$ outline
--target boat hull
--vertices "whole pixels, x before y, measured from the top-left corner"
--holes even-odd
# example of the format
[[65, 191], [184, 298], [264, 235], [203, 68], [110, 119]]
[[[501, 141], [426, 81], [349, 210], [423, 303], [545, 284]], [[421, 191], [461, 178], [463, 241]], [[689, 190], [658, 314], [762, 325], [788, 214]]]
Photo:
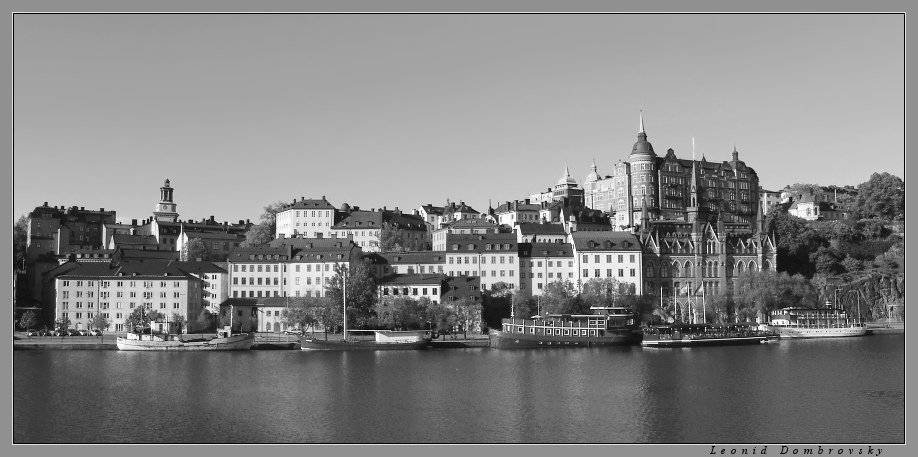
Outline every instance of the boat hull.
[[315, 350], [358, 351], [393, 350], [421, 350], [427, 348], [430, 343], [430, 339], [424, 339], [419, 341], [405, 342], [386, 342], [364, 341], [327, 340], [305, 337], [300, 337], [299, 339], [302, 350], [306, 351]]
[[250, 334], [242, 334], [223, 338], [214, 338], [207, 341], [182, 341], [178, 340], [166, 341], [145, 341], [130, 339], [122, 337], [117, 337], [117, 346], [119, 350], [132, 351], [223, 351], [250, 350], [254, 342], [254, 337]]
[[489, 347], [502, 349], [519, 348], [549, 348], [582, 347], [614, 346], [636, 344], [640, 342], [641, 336], [639, 332], [627, 331], [617, 332], [610, 335], [608, 331], [605, 336], [593, 336], [579, 337], [555, 335], [539, 335], [524, 333], [512, 333], [494, 329], [489, 335]]
[[682, 338], [672, 339], [659, 339], [645, 336], [640, 345], [646, 347], [685, 347], [708, 346], [755, 344], [765, 343], [769, 339], [765, 336], [729, 337]]
[[863, 336], [867, 333], [867, 328], [862, 326], [840, 327], [816, 328], [774, 326], [768, 327], [782, 338], [794, 339], [801, 338], [823, 338], [846, 337], [856, 337]]

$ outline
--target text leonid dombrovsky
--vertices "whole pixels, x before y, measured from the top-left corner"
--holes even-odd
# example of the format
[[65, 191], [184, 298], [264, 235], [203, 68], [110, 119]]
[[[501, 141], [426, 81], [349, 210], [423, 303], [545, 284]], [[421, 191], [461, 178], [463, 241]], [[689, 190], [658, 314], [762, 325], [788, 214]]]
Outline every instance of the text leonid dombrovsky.
[[[873, 455], [879, 456], [882, 452], [882, 448], [876, 448], [872, 446], [863, 447], [849, 446], [820, 446], [815, 447], [799, 446], [781, 446], [776, 454], [783, 455]], [[748, 455], [757, 454], [768, 455], [768, 446], [754, 447], [720, 447], [711, 445], [710, 454], [729, 454], [733, 455], [742, 454]], [[774, 454], [774, 446], [771, 452]]]

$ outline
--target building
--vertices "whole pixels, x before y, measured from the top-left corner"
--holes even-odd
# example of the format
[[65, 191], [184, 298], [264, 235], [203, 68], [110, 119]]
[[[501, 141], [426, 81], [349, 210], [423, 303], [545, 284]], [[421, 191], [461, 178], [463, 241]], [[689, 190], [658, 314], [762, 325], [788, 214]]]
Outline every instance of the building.
[[323, 195], [320, 199], [306, 199], [302, 196], [298, 202], [295, 198], [292, 203], [284, 206], [276, 215], [276, 229], [275, 238], [285, 237], [290, 238], [300, 237], [309, 238], [328, 238], [332, 236], [332, 227], [345, 215], [337, 210]]
[[568, 235], [563, 225], [559, 224], [552, 224], [551, 223], [517, 223], [514, 227], [518, 243], [563, 243], [567, 242]]
[[530, 202], [530, 198], [521, 201], [517, 200], [512, 202], [508, 201], [500, 205], [489, 214], [493, 217], [498, 224], [511, 227], [519, 223], [536, 223], [540, 221], [539, 216], [540, 204]]
[[245, 234], [253, 224], [249, 220], [244, 221], [240, 220], [237, 224], [221, 223], [214, 220], [214, 216], [197, 222], [190, 219], [186, 221], [178, 219], [177, 205], [174, 201], [174, 190], [171, 186], [168, 178], [160, 189], [160, 201], [156, 203], [151, 217], [142, 221], [133, 232], [134, 235], [153, 236], [161, 247], [168, 250], [177, 251], [181, 250], [180, 238], [184, 232], [193, 233], [222, 233], [235, 235], [236, 242], [226, 241], [230, 243], [229, 249], [220, 249], [227, 253], [233, 246], [245, 240]]
[[227, 269], [229, 273], [229, 298], [258, 298], [279, 297], [324, 296], [326, 286], [335, 274], [335, 268], [340, 265], [354, 265], [361, 260], [362, 250], [349, 239], [305, 238], [281, 238], [273, 241], [267, 246], [241, 247], [234, 250], [229, 257]]
[[591, 172], [584, 184], [586, 206], [613, 214], [613, 225], [620, 230], [625, 230], [639, 223], [642, 207], [646, 203], [650, 220], [666, 220], [691, 222], [698, 217], [703, 221], [713, 221], [719, 218], [727, 222], [754, 223], [759, 203], [759, 180], [755, 171], [741, 160], [735, 146], [730, 161], [708, 162], [703, 153], [700, 160], [690, 159], [679, 159], [672, 148], [662, 157], [657, 155], [647, 137], [641, 115], [638, 137], [627, 162], [620, 161], [614, 166], [612, 175], [600, 177], [594, 161]]
[[441, 274], [394, 274], [379, 279], [377, 283], [378, 292], [378, 296], [381, 301], [389, 297], [405, 296], [417, 300], [424, 298], [429, 300], [433, 303], [439, 303], [441, 300], [441, 291], [444, 291], [447, 283], [447, 277]]
[[41, 256], [57, 256], [67, 254], [78, 249], [100, 248], [104, 246], [104, 225], [115, 223], [116, 211], [106, 211], [103, 207], [96, 211], [74, 206], [69, 208], [59, 207], [49, 207], [46, 202], [40, 207], [36, 207], [28, 216], [27, 250], [26, 261], [27, 265], [37, 260]]
[[71, 321], [70, 329], [91, 329], [94, 316], [99, 313], [110, 321], [110, 330], [118, 332], [127, 331], [126, 319], [137, 307], [141, 306], [167, 316], [159, 322], [172, 321], [174, 315], [182, 316], [187, 324], [186, 331], [194, 329], [195, 321], [202, 308], [202, 281], [180, 269], [180, 262], [146, 261], [147, 262], [97, 263], [78, 264], [68, 271], [55, 278], [55, 319], [67, 318]]
[[620, 283], [632, 284], [636, 294], [641, 295], [645, 293], [642, 280], [643, 275], [642, 268], [643, 261], [641, 240], [634, 234], [619, 231], [615, 232], [611, 231], [599, 232], [584, 231], [571, 233], [570, 240], [574, 250], [575, 274], [575, 284], [581, 285], [591, 280], [598, 279], [613, 279]]
[[777, 265], [775, 235], [765, 233], [763, 216], [759, 213], [756, 224], [718, 220], [714, 222], [704, 222], [697, 218], [694, 222], [674, 221], [651, 221], [645, 216], [639, 234], [643, 251], [643, 268], [644, 294], [660, 297], [667, 307], [675, 303], [683, 318], [692, 322], [701, 322], [706, 313], [705, 300], [716, 295], [731, 294], [737, 277], [746, 271], [776, 271]]
[[451, 221], [446, 223], [436, 230], [432, 231], [432, 250], [437, 251], [442, 251], [446, 250], [446, 241], [449, 234], [495, 234], [501, 232], [501, 227], [497, 224], [485, 218], [466, 218]]
[[451, 277], [480, 277], [480, 288], [485, 291], [491, 285], [498, 282], [505, 282], [512, 288], [519, 288], [519, 253], [516, 233], [491, 233], [486, 235], [456, 234], [448, 234], [446, 242], [446, 274]]
[[546, 192], [534, 194], [530, 196], [529, 201], [533, 204], [537, 204], [567, 200], [569, 205], [580, 206], [584, 205], [584, 199], [585, 191], [579, 185], [569, 172], [569, 168], [565, 165], [565, 170], [563, 175], [553, 187], [547, 188]]
[[780, 204], [782, 200], [781, 192], [771, 191], [760, 188], [760, 204], [763, 209], [763, 216], [768, 214], [768, 213], [774, 205]]
[[566, 240], [562, 243], [552, 242], [520, 242], [519, 247], [520, 271], [519, 288], [532, 296], [540, 296], [547, 284], [557, 281], [576, 281], [575, 274], [574, 252], [570, 244]]
[[384, 208], [378, 210], [362, 211], [356, 208], [331, 228], [332, 237], [351, 239], [366, 252], [379, 252], [381, 248], [380, 243], [384, 231], [389, 230], [398, 238], [397, 243], [402, 250], [415, 251], [430, 249], [430, 240], [426, 223], [418, 214], [403, 214], [397, 207], [391, 211]]
[[380, 278], [394, 274], [443, 274], [446, 261], [446, 253], [442, 251], [419, 251], [415, 252], [364, 253], [364, 261], [370, 269], [374, 277]]
[[818, 200], [816, 195], [811, 192], [805, 192], [796, 196], [792, 201], [787, 210], [788, 213], [806, 220], [813, 221], [845, 220], [854, 218], [853, 210], [849, 209], [847, 205], [823, 200]]
[[229, 291], [229, 276], [227, 270], [227, 264], [223, 262], [193, 261], [177, 262], [178, 267], [183, 271], [199, 279], [202, 291], [202, 308], [214, 313], [218, 313], [220, 303], [224, 302], [228, 297]]

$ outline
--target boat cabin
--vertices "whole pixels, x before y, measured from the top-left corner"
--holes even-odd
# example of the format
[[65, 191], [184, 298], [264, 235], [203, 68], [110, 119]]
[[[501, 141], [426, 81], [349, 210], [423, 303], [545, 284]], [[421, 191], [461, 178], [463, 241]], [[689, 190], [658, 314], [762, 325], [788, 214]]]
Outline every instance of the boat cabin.
[[633, 325], [633, 316], [630, 311], [624, 308], [615, 308], [606, 313], [594, 314], [551, 314], [543, 316], [534, 316], [530, 319], [517, 318], [503, 319], [502, 330], [508, 333], [522, 333], [539, 336], [559, 336], [592, 337], [603, 336], [607, 330], [620, 329]]
[[810, 308], [792, 307], [784, 308], [772, 311], [769, 317], [770, 325], [786, 327], [825, 328], [847, 327], [849, 323], [846, 310], [827, 301], [824, 308]]

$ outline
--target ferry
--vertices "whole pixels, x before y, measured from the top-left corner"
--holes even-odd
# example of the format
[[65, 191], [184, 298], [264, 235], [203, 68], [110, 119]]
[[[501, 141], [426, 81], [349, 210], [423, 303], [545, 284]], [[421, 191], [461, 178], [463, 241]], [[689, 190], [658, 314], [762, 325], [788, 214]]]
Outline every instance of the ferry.
[[130, 332], [124, 337], [118, 337], [116, 343], [119, 350], [134, 351], [223, 351], [250, 350], [254, 342], [253, 334], [247, 333], [232, 335], [228, 327], [223, 330], [219, 331], [217, 337], [205, 338], [183, 339], [181, 335], [152, 333], [144, 335]]
[[368, 330], [348, 330], [348, 335], [345, 339], [333, 340], [320, 339], [313, 336], [300, 336], [299, 340], [302, 350], [306, 351], [311, 350], [416, 350], [425, 349], [432, 341], [432, 332], [428, 330], [412, 331]]
[[602, 312], [595, 314], [551, 314], [544, 316], [533, 316], [529, 319], [519, 318], [506, 318], [502, 320], [502, 329], [492, 330], [489, 335], [489, 348], [537, 348], [586, 347], [636, 344], [641, 341], [641, 333], [634, 324], [633, 314], [630, 309], [611, 307], [599, 308]]
[[847, 313], [842, 307], [834, 305], [827, 300], [824, 308], [798, 308], [792, 307], [775, 310], [770, 313], [769, 329], [775, 332], [782, 338], [816, 338], [839, 337], [855, 337], [864, 336], [867, 332], [867, 328], [864, 324], [852, 322], [848, 317]]
[[776, 338], [776, 335], [759, 324], [753, 323], [733, 323], [731, 324], [673, 324], [652, 326], [645, 328], [641, 345], [645, 347], [687, 347], [746, 344], [760, 344]]

